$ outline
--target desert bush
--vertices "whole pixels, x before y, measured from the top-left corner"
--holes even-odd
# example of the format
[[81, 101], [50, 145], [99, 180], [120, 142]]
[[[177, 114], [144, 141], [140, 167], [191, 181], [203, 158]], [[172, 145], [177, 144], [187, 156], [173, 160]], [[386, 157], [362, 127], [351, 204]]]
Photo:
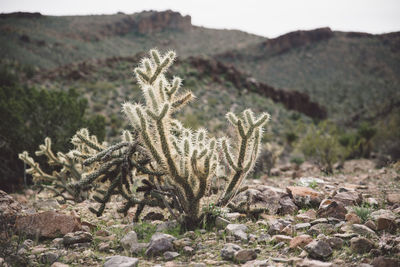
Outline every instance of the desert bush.
[[271, 169], [275, 166], [279, 159], [283, 151], [283, 147], [282, 147], [275, 143], [267, 143], [263, 145], [262, 153], [261, 151], [259, 158], [259, 159], [254, 169], [255, 173], [260, 173], [266, 171], [269, 177], [271, 174]]
[[313, 125], [310, 125], [305, 135], [298, 141], [297, 147], [304, 155], [308, 159], [313, 161], [319, 165], [322, 171], [329, 173], [333, 173], [333, 164], [343, 158], [344, 152], [342, 147], [339, 142], [339, 136], [337, 127], [333, 124], [326, 121], [322, 121], [317, 126]]
[[11, 85], [0, 85], [0, 121], [0, 188], [9, 191], [14, 190], [23, 184], [22, 180], [24, 169], [23, 163], [18, 158], [18, 153], [24, 150], [32, 153], [47, 135], [53, 142], [53, 148], [58, 151], [70, 148], [69, 139], [74, 133], [78, 129], [88, 124], [92, 132], [96, 134], [99, 138], [104, 138], [105, 130], [105, 119], [101, 116], [86, 116], [87, 101], [83, 99], [73, 90], [67, 92], [39, 90], [35, 88], [31, 88], [15, 83]]
[[[227, 136], [219, 139], [209, 137], [205, 129], [192, 130], [183, 126], [180, 121], [174, 119], [174, 114], [194, 98], [191, 92], [178, 93], [181, 86], [181, 79], [175, 76], [171, 81], [166, 78], [165, 73], [176, 57], [172, 51], [161, 57], [157, 50], [151, 50], [149, 58], [144, 58], [139, 67], [134, 70], [145, 99], [145, 103], [123, 103], [123, 111], [132, 126], [133, 131], [124, 131], [120, 143], [100, 148], [82, 131], [78, 131], [72, 140], [73, 143], [80, 142], [99, 151], [93, 155], [76, 149], [67, 153], [82, 160], [83, 172], [80, 180], [68, 185], [76, 191], [84, 190], [89, 185], [98, 184], [100, 188], [93, 197], [101, 205], [96, 209], [90, 210], [100, 216], [113, 195], [119, 195], [126, 201], [119, 211], [125, 214], [132, 207], [136, 207], [135, 219], [139, 218], [141, 212], [145, 206], [166, 208], [180, 224], [182, 229], [193, 229], [201, 226], [206, 218], [214, 218], [213, 214], [206, 214], [211, 209], [203, 209], [206, 199], [212, 199], [213, 207], [218, 208], [226, 206], [241, 189], [243, 181], [252, 169], [259, 153], [263, 127], [270, 117], [266, 112], [257, 118], [250, 109], [237, 116], [231, 112], [225, 116], [235, 129], [234, 143]], [[212, 196], [212, 181], [224, 183], [223, 190]], [[220, 171], [224, 166], [226, 171]]]

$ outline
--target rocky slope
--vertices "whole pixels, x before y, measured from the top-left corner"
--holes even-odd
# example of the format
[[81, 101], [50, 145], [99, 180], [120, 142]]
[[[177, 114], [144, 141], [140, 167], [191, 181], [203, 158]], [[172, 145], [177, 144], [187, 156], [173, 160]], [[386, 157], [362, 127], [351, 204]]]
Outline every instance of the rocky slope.
[[5, 238], [0, 242], [0, 265], [9, 266], [5, 262], [29, 266], [118, 266], [123, 263], [133, 266], [312, 266], [400, 266], [400, 194], [398, 170], [392, 168], [374, 169], [374, 163], [367, 160], [346, 161], [343, 169], [331, 176], [322, 176], [316, 167], [309, 163], [304, 163], [299, 167], [292, 165], [282, 165], [272, 171], [274, 176], [246, 181], [249, 189], [237, 196], [234, 202], [247, 201], [243, 210], [224, 210], [210, 230], [199, 229], [191, 232], [181, 233], [175, 222], [169, 219], [166, 211], [151, 209], [144, 211], [142, 222], [131, 224], [134, 209], [124, 218], [117, 211], [121, 201], [116, 197], [107, 208], [104, 215], [98, 218], [89, 212], [88, 207], [98, 205], [90, 199], [77, 205], [71, 202], [60, 204], [46, 192], [37, 193], [29, 189], [22, 194], [14, 194], [10, 197], [4, 193], [0, 194], [0, 214], [14, 217], [15, 226], [1, 231]]

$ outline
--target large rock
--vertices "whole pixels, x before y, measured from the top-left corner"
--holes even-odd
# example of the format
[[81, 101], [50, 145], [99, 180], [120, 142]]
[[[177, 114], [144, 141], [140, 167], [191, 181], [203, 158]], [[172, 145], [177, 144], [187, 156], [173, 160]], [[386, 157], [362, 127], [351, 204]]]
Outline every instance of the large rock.
[[121, 246], [125, 249], [125, 250], [130, 251], [132, 247], [136, 247], [138, 244], [138, 240], [137, 235], [135, 231], [131, 231], [127, 233], [120, 241]]
[[318, 240], [320, 241], [313, 241], [306, 246], [305, 245], [305, 250], [308, 252], [310, 257], [314, 259], [323, 260], [324, 260], [331, 256], [333, 252], [332, 249], [328, 243], [322, 240]]
[[303, 248], [314, 240], [313, 239], [310, 235], [301, 235], [294, 237], [290, 242], [290, 243], [289, 247], [292, 249], [299, 248]]
[[358, 234], [368, 237], [377, 237], [376, 233], [371, 229], [364, 225], [358, 224], [353, 224], [351, 227], [352, 231]]
[[291, 196], [297, 206], [301, 208], [305, 208], [311, 206], [317, 207], [320, 203], [322, 199], [322, 194], [312, 189], [307, 187], [295, 186], [291, 186], [287, 187], [287, 193]]
[[[239, 205], [243, 207], [243, 208], [237, 211], [244, 213], [251, 214], [254, 216], [258, 216], [261, 213], [273, 214], [277, 214], [281, 207], [280, 201], [281, 197], [284, 193], [279, 189], [267, 186], [261, 186], [261, 185], [256, 188], [251, 188], [239, 194], [232, 200], [233, 204]], [[245, 205], [241, 205], [240, 203], [245, 203]]]
[[51, 238], [61, 237], [69, 233], [78, 231], [82, 230], [82, 226], [79, 219], [74, 216], [69, 215], [52, 211], [46, 211], [48, 212], [39, 213], [23, 216], [18, 216], [16, 220], [15, 225], [16, 229], [23, 234], [27, 235], [28, 237]]
[[391, 258], [382, 256], [374, 259], [371, 263], [372, 266], [377, 267], [396, 267], [400, 266], [400, 260], [395, 258]]
[[248, 239], [246, 232], [248, 227], [242, 224], [228, 224], [225, 230], [229, 233], [230, 233], [236, 238], [245, 241]]
[[384, 230], [390, 232], [395, 232], [397, 228], [396, 217], [391, 211], [387, 210], [387, 211], [375, 216], [376, 220], [376, 226], [378, 231]]
[[343, 191], [345, 192], [340, 192], [336, 194], [333, 198], [334, 202], [335, 201], [343, 203], [346, 206], [356, 206], [361, 204], [362, 202], [362, 194], [355, 191]]
[[106, 262], [104, 263], [103, 267], [133, 267], [137, 266], [139, 261], [137, 258], [133, 258], [124, 256], [120, 256], [118, 255], [116, 256], [112, 256], [107, 258]]
[[399, 204], [400, 204], [400, 193], [390, 193], [388, 194], [387, 195], [387, 201], [390, 205]]
[[225, 244], [221, 251], [221, 258], [225, 260], [232, 260], [234, 257], [235, 253], [241, 250], [242, 248], [239, 246], [235, 244], [231, 243], [226, 243], [228, 244]]
[[6, 232], [8, 231], [6, 230], [11, 230], [14, 226], [17, 215], [21, 212], [22, 208], [21, 204], [15, 200], [5, 192], [1, 190], [0, 191], [0, 239], [4, 239], [8, 236]]
[[297, 213], [298, 212], [298, 208], [289, 196], [283, 196], [279, 201], [280, 206], [281, 206], [278, 212], [282, 215], [293, 214]]
[[249, 261], [254, 260], [257, 258], [257, 253], [254, 251], [256, 250], [248, 249], [242, 249], [238, 251], [234, 254], [234, 260], [235, 262], [244, 263]]
[[155, 256], [160, 255], [165, 252], [168, 251], [173, 251], [174, 249], [173, 243], [172, 242], [177, 239], [176, 238], [170, 235], [161, 233], [155, 233], [151, 238], [150, 242], [147, 249], [145, 253], [148, 256]]
[[331, 217], [336, 218], [340, 220], [344, 220], [346, 215], [347, 211], [344, 205], [340, 202], [335, 201], [327, 199], [326, 199], [321, 202], [321, 203], [319, 208], [316, 214], [320, 217]]
[[375, 248], [375, 244], [373, 242], [366, 238], [362, 237], [355, 237], [350, 240], [350, 246], [353, 252], [361, 254], [366, 253], [368, 253], [371, 249]]

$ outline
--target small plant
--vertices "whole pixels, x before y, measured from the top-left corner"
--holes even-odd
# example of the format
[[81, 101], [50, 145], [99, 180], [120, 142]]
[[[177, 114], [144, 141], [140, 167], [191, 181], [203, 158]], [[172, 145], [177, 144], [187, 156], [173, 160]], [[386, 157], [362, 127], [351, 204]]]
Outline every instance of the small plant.
[[311, 189], [316, 189], [318, 186], [318, 184], [316, 180], [312, 180], [308, 185], [308, 187], [313, 188]]
[[303, 153], [305, 157], [316, 162], [320, 166], [321, 170], [329, 174], [333, 173], [333, 164], [343, 158], [343, 148], [340, 146], [338, 138], [338, 131], [336, 127], [332, 124], [326, 121], [325, 121], [318, 124], [318, 126], [310, 126], [307, 132], [298, 143], [299, 150]]
[[261, 172], [266, 170], [269, 177], [271, 175], [271, 171], [272, 169], [276, 164], [279, 159], [279, 158], [283, 151], [283, 147], [279, 146], [278, 144], [272, 143], [267, 143], [262, 147], [264, 148], [260, 155], [258, 164], [257, 164], [255, 168], [255, 172]]
[[363, 223], [365, 223], [370, 217], [372, 210], [371, 208], [365, 206], [359, 207], [357, 206], [353, 208], [354, 213], [360, 218]]

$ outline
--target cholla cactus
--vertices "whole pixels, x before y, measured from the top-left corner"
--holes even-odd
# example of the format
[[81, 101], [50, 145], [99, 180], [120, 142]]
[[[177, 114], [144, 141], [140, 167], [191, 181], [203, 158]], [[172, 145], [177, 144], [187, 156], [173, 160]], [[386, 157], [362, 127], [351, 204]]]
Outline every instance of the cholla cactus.
[[245, 110], [240, 118], [232, 113], [227, 113], [227, 119], [237, 129], [236, 136], [239, 146], [231, 147], [228, 138], [217, 139], [208, 137], [206, 130], [202, 129], [195, 131], [183, 127], [179, 121], [173, 119], [173, 114], [193, 99], [192, 92], [178, 94], [181, 84], [181, 78], [175, 77], [169, 82], [164, 74], [175, 58], [175, 53], [169, 52], [162, 58], [156, 50], [150, 50], [150, 57], [142, 60], [140, 67], [134, 70], [145, 97], [145, 105], [127, 103], [123, 104], [123, 110], [134, 128], [138, 133], [140, 142], [145, 146], [152, 160], [152, 171], [162, 174], [159, 178], [162, 185], [172, 188], [176, 195], [179, 206], [183, 213], [182, 222], [186, 227], [191, 228], [198, 223], [202, 216], [200, 212], [200, 200], [209, 192], [211, 180], [215, 175], [221, 161], [217, 152], [218, 149], [222, 149], [224, 157], [230, 169], [230, 176], [225, 178], [228, 182], [227, 187], [217, 202], [220, 207], [226, 205], [238, 191], [245, 177], [252, 170], [258, 154], [263, 125], [269, 120], [269, 115], [265, 113], [256, 118], [250, 110]]
[[[41, 187], [51, 191], [57, 196], [61, 196], [66, 200], [72, 200], [76, 202], [80, 202], [87, 199], [90, 185], [88, 185], [78, 191], [70, 185], [71, 183], [82, 180], [82, 174], [84, 170], [82, 164], [82, 158], [87, 157], [104, 149], [104, 147], [98, 143], [96, 136], [90, 136], [87, 129], [80, 129], [72, 139], [75, 149], [66, 154], [60, 152], [54, 154], [51, 147], [52, 143], [50, 138], [46, 137], [44, 142], [45, 143], [39, 146], [39, 150], [35, 152], [36, 156], [43, 156], [47, 157], [49, 166], [58, 168], [62, 168], [58, 171], [54, 171], [50, 174], [45, 172], [33, 158], [25, 151], [18, 155], [20, 159], [30, 166], [26, 173], [33, 175], [33, 182]], [[85, 143], [81, 140], [89, 140], [90, 142]]]
[[[226, 117], [236, 130], [235, 142], [231, 142], [227, 137], [217, 139], [209, 137], [205, 129], [193, 130], [184, 127], [178, 120], [174, 119], [174, 114], [194, 98], [190, 90], [180, 94], [181, 79], [175, 76], [171, 81], [166, 78], [165, 73], [175, 59], [175, 52], [169, 52], [162, 56], [155, 50], [150, 50], [150, 58], [144, 58], [135, 73], [145, 98], [145, 103], [123, 103], [123, 111], [133, 127], [133, 131], [124, 131], [121, 142], [110, 146], [101, 146], [84, 130], [78, 132], [72, 140], [76, 148], [68, 154], [73, 159], [79, 160], [82, 172], [80, 177], [67, 185], [76, 194], [98, 184], [100, 188], [93, 197], [100, 205], [98, 209], [90, 209], [100, 217], [112, 195], [121, 195], [126, 201], [119, 211], [126, 214], [130, 208], [136, 206], [135, 220], [137, 219], [145, 206], [152, 206], [166, 208], [180, 222], [184, 229], [192, 229], [198, 227], [201, 221], [207, 217], [201, 208], [202, 200], [212, 193], [212, 180], [226, 180], [225, 187], [217, 197], [214, 203], [218, 207], [226, 206], [241, 189], [241, 184], [253, 167], [258, 156], [262, 134], [262, 129], [270, 116], [266, 113], [256, 117], [251, 110], [246, 110], [238, 116], [229, 112]], [[224, 166], [226, 171], [222, 173]]]

